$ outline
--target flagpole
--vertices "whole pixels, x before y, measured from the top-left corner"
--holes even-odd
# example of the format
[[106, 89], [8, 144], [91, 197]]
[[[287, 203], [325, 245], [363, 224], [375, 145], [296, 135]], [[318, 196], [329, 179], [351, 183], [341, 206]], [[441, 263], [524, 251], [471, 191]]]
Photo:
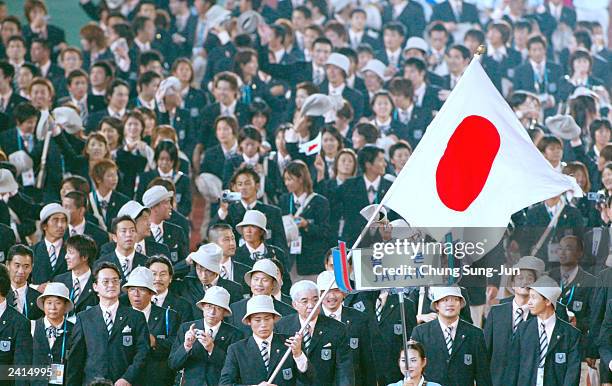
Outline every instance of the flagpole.
[[[376, 219], [386, 200], [384, 199], [389, 195], [385, 193], [385, 195], [374, 211], [367, 223], [350, 249], [347, 254], [347, 260], [351, 258], [353, 249], [357, 248], [366, 232], [374, 221]], [[299, 334], [303, 334], [305, 329], [313, 318], [315, 313], [319, 310], [325, 297], [336, 282], [334, 277], [326, 289], [320, 296], [317, 303], [307, 318], [304, 324], [299, 330]], [[283, 356], [268, 380], [268, 383], [272, 383], [274, 379], [278, 374], [281, 368], [291, 352], [291, 348], [289, 347]], [[405, 332], [405, 320], [403, 320], [404, 326], [403, 328]]]

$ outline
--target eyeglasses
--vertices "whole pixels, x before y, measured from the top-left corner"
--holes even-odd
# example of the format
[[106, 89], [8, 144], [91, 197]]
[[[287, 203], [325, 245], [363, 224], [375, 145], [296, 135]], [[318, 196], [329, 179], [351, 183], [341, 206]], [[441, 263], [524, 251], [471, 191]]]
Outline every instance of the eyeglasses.
[[108, 287], [109, 286], [115, 286], [119, 284], [120, 282], [120, 278], [116, 278], [112, 279], [105, 279], [100, 282], [102, 286]]

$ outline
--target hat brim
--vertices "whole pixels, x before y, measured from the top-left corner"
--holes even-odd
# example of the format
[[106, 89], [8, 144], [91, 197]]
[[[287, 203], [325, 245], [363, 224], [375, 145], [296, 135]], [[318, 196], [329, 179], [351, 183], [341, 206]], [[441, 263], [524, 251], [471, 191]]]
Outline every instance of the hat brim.
[[200, 261], [199, 260], [196, 256], [198, 255], [194, 253], [193, 253], [191, 254], [190, 254], [192, 262], [197, 264], [203, 267], [208, 270], [209, 270], [217, 274], [220, 274], [220, 266], [216, 271], [215, 269], [211, 269], [211, 267], [207, 266], [207, 264]]
[[153, 293], [157, 295], [158, 293], [156, 289], [152, 286], [149, 286], [142, 283], [132, 283], [126, 282], [122, 287], [122, 291], [127, 293], [128, 289], [131, 287], [136, 287], [145, 288], [152, 291]]
[[248, 325], [247, 320], [250, 316], [255, 315], [253, 314], [264, 313], [273, 314], [275, 317], [275, 322], [283, 316], [275, 310], [257, 310], [253, 312], [247, 312], [243, 318], [242, 319], [242, 323], [246, 325]]
[[61, 295], [55, 294], [40, 294], [36, 300], [36, 303], [39, 309], [44, 312], [44, 299], [47, 297], [52, 297], [50, 296], [61, 298], [67, 301], [66, 310], [65, 308], [65, 313], [68, 313], [73, 310], [74, 306], [73, 302], [67, 297]]
[[244, 222], [244, 221], [239, 223], [235, 226], [237, 231], [240, 233], [241, 233], [241, 229], [242, 227], [250, 225], [251, 226], [255, 226], [264, 231], [265, 232], [266, 232], [266, 228], [261, 226], [260, 224], [256, 224], [252, 222]]
[[552, 303], [554, 309], [556, 310], [557, 306], [558, 299], [555, 299], [554, 301], [551, 299], [545, 294], [538, 290], [539, 287], [527, 287], [528, 289], [532, 289], [534, 290], [543, 297], [548, 300]]
[[157, 205], [163, 201], [171, 198], [174, 196], [174, 192], [170, 191], [169, 192], [165, 194], [156, 200], [150, 203], [148, 204], [150, 205], [145, 205], [146, 208], [150, 209]]
[[211, 301], [204, 301], [204, 298], [196, 303], [196, 305], [199, 309], [203, 311], [204, 304], [211, 304], [219, 307], [223, 309], [228, 313], [227, 316], [231, 316], [232, 314], [232, 312], [230, 308], [229, 307], [219, 303]]
[[462, 309], [466, 306], [466, 302], [464, 297], [462, 296], [464, 295], [447, 294], [449, 295], [445, 295], [440, 298], [436, 300], [431, 302], [430, 307], [430, 309], [434, 312], [438, 312], [436, 308], [435, 307], [436, 303], [448, 296], [453, 296], [460, 297], [461, 299], [461, 304], [460, 309]]
[[14, 178], [13, 178], [4, 186], [0, 186], [0, 194], [9, 193], [11, 193], [19, 189], [17, 188], [19, 187]]

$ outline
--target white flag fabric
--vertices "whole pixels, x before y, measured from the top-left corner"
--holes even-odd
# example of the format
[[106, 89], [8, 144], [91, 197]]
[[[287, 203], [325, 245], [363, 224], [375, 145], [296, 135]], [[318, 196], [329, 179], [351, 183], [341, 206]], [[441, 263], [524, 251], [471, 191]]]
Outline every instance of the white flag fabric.
[[514, 113], [486, 75], [478, 59], [474, 58], [443, 106], [432, 122], [412, 155], [383, 199], [384, 204], [398, 213], [413, 227], [428, 228], [430, 234], [439, 241], [451, 228], [474, 227], [487, 227], [506, 228], [512, 214], [530, 205], [572, 190], [575, 196], [581, 196], [582, 192], [574, 179], [555, 171], [534, 145]]
[[319, 134], [313, 139], [307, 142], [303, 143], [299, 145], [299, 151], [300, 153], [304, 153], [308, 156], [320, 153], [322, 146], [322, 135], [320, 131]]

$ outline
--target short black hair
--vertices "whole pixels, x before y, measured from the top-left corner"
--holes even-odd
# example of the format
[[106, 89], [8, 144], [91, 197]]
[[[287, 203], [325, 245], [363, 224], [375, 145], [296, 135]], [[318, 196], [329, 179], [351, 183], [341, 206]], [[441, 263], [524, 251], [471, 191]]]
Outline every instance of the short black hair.
[[449, 48], [449, 52], [452, 49], [457, 50], [461, 55], [464, 60], [467, 59], [469, 59], [471, 55], [470, 50], [465, 46], [461, 44], [455, 44]]
[[478, 40], [479, 44], [483, 44], [485, 41], [485, 35], [483, 31], [476, 29], [469, 29], [464, 36], [464, 42], [468, 37], [473, 39]]
[[102, 60], [96, 62], [92, 64], [90, 68], [90, 73], [93, 68], [98, 67], [103, 69], [107, 78], [112, 77], [113, 77], [114, 73], [114, 68], [108, 61]]
[[29, 102], [23, 102], [18, 105], [13, 112], [14, 120], [19, 124], [20, 124], [31, 118], [39, 118], [40, 112]]
[[14, 256], [18, 255], [23, 256], [29, 256], [31, 260], [32, 264], [34, 260], [34, 255], [32, 249], [27, 246], [28, 245], [22, 244], [17, 244], [10, 247], [8, 253], [7, 257], [6, 262], [9, 263], [13, 260]]
[[400, 149], [405, 149], [409, 150], [410, 154], [413, 151], [411, 146], [408, 142], [401, 140], [392, 145], [389, 149], [389, 158], [392, 159], [396, 151]]
[[43, 49], [47, 50], [49, 53], [51, 50], [51, 48], [49, 43], [48, 40], [40, 38], [33, 38], [30, 44], [30, 46], [36, 43], [41, 45]]
[[7, 61], [2, 60], [1, 62], [0, 60], [0, 70], [5, 78], [6, 77], [7, 77], [11, 79], [14, 77], [15, 71], [14, 67]]
[[136, 227], [136, 223], [134, 219], [133, 219], [128, 215], [124, 215], [113, 219], [111, 226], [111, 233], [116, 235], [116, 229], [119, 223], [123, 222], [124, 221], [128, 221], [135, 225]]
[[359, 134], [365, 137], [365, 141], [369, 144], [373, 144], [377, 141], [379, 134], [378, 128], [371, 123], [367, 122], [362, 122], [355, 125], [354, 130]]
[[146, 268], [150, 268], [152, 264], [156, 263], [160, 263], [166, 265], [168, 268], [169, 273], [171, 277], [174, 275], [174, 272], [172, 264], [169, 259], [165, 255], [159, 254], [155, 255], [153, 255], [146, 261], [145, 266]]
[[243, 142], [243, 141], [247, 139], [251, 139], [257, 142], [262, 143], [263, 141], [261, 133], [253, 126], [251, 125], [248, 125], [244, 126], [240, 133], [238, 138], [238, 142], [239, 144]]
[[91, 265], [95, 260], [97, 256], [98, 252], [98, 248], [95, 241], [90, 236], [85, 234], [81, 235], [76, 235], [70, 236], [66, 242], [66, 248], [74, 248], [78, 253], [80, 257], [86, 257], [89, 265]]
[[254, 170], [254, 168], [248, 165], [246, 165], [237, 169], [232, 176], [231, 180], [230, 181], [230, 186], [234, 184], [235, 184], [237, 177], [243, 174], [247, 174], [251, 176], [254, 180], [256, 184], [261, 182], [260, 181], [260, 177], [258, 173]]
[[405, 26], [401, 23], [397, 21], [393, 21], [386, 23], [383, 27], [383, 33], [388, 30], [396, 32], [402, 36], [406, 36], [406, 30]]
[[541, 44], [545, 49], [547, 46], [547, 44], [545, 39], [541, 36], [539, 34], [528, 39], [527, 44], [527, 49], [531, 49], [529, 48], [534, 44]]
[[11, 289], [11, 285], [10, 276], [7, 268], [4, 264], [0, 264], [0, 296], [6, 298], [8, 294]]
[[302, 6], [298, 6], [293, 9], [294, 12], [301, 12], [306, 19], [311, 19], [312, 15], [312, 13], [310, 9], [306, 6], [304, 5], [300, 5]]
[[145, 51], [141, 53], [138, 57], [138, 64], [139, 66], [143, 66], [145, 67], [152, 62], [158, 61], [163, 64], [163, 57], [161, 53], [159, 51], [155, 50], [148, 50], [150, 51]]
[[126, 81], [122, 79], [114, 79], [108, 86], [106, 92], [106, 99], [110, 99], [114, 92], [116, 88], [123, 86], [130, 90], [129, 84]]
[[326, 37], [325, 36], [321, 36], [317, 38], [316, 38], [313, 43], [313, 47], [317, 44], [323, 44], [328, 45], [331, 47], [333, 47], [333, 45], [331, 41]]
[[591, 34], [586, 30], [578, 30], [574, 32], [574, 36], [577, 43], [578, 44], [582, 44], [586, 50], [590, 51], [591, 50], [592, 42]]
[[96, 283], [97, 283], [99, 272], [104, 269], [111, 269], [116, 272], [119, 278], [121, 278], [121, 273], [118, 267], [113, 263], [109, 261], [99, 261], [95, 266], [93, 273]]
[[157, 79], [161, 79], [161, 77], [157, 72], [151, 71], [147, 71], [145, 72], [139, 76], [137, 83], [137, 87], [141, 87], [144, 85], [149, 85], [153, 80]]
[[87, 198], [86, 194], [82, 191], [78, 190], [68, 192], [64, 197], [73, 200], [76, 207], [78, 209], [85, 207], [86, 209], [87, 205]]
[[365, 173], [366, 167], [366, 163], [373, 163], [378, 155], [379, 154], [384, 154], [384, 150], [375, 146], [369, 145], [371, 146], [365, 146], [359, 150], [358, 155], [358, 163], [362, 171]]
[[288, 32], [286, 28], [283, 26], [279, 24], [272, 24], [271, 23], [270, 28], [273, 33], [275, 37], [280, 38], [282, 44], [285, 44], [286, 38]]
[[139, 32], [145, 28], [145, 25], [147, 21], [153, 21], [147, 17], [143, 16], [137, 16], [132, 22], [132, 28], [135, 36], [136, 34], [137, 36], [138, 32]]
[[403, 66], [403, 68], [405, 68], [409, 66], [415, 67], [417, 71], [422, 73], [427, 71], [427, 66], [426, 62], [422, 59], [417, 57], [411, 57], [406, 60]]

